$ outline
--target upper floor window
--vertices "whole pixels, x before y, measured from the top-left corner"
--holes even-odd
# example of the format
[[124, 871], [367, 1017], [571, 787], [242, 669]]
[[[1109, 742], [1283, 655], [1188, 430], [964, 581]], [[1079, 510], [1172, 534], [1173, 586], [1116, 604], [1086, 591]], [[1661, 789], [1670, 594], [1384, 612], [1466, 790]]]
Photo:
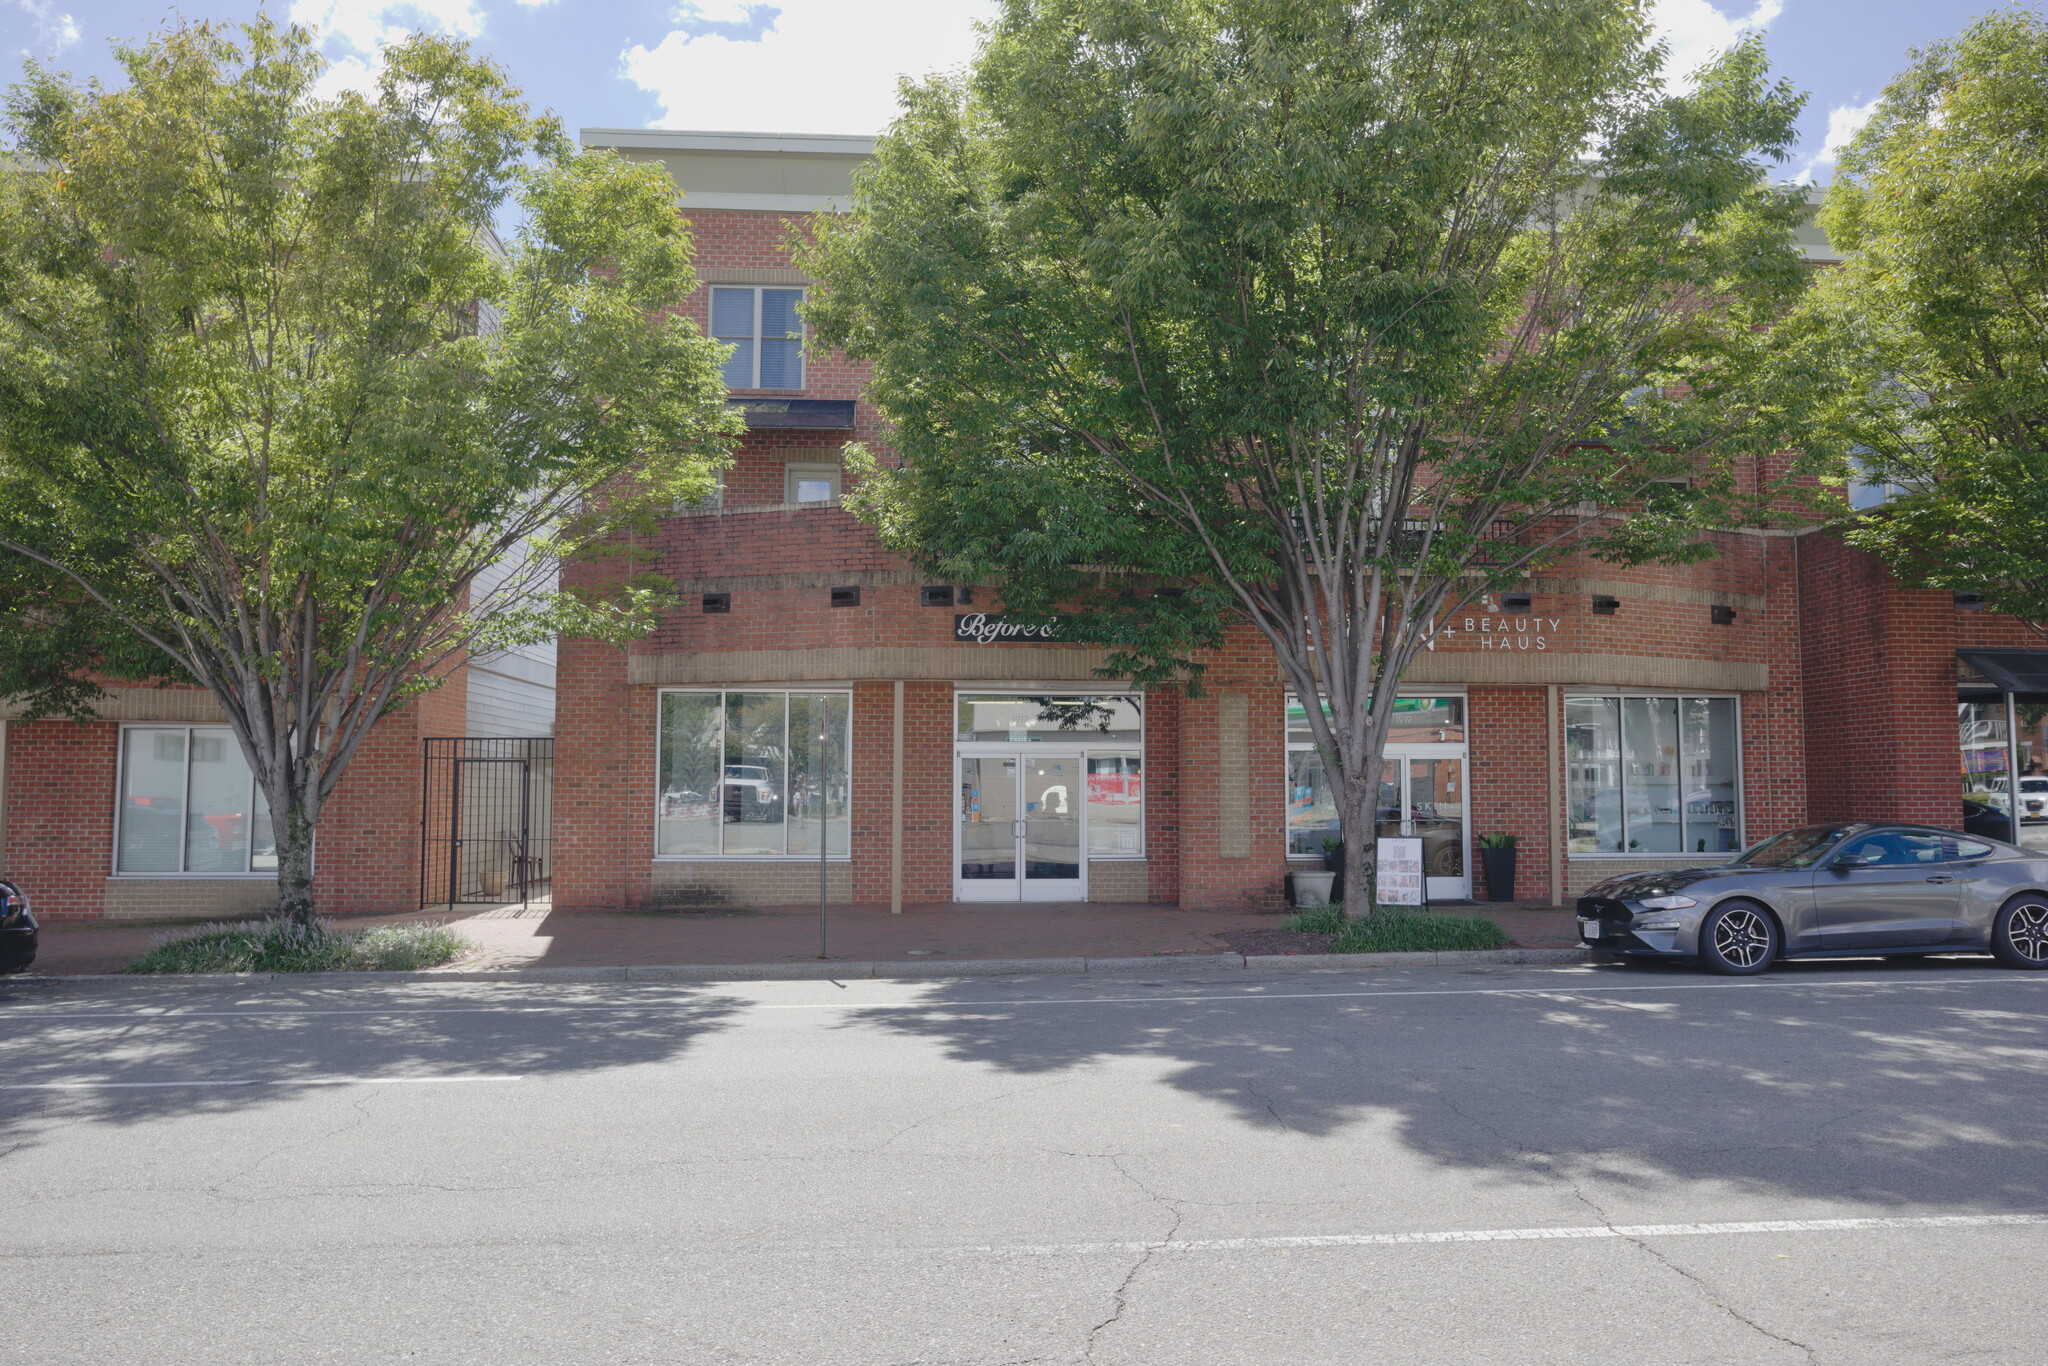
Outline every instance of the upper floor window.
[[797, 311], [805, 293], [801, 288], [716, 286], [712, 290], [711, 308], [712, 336], [735, 347], [724, 368], [724, 379], [730, 389], [802, 389], [803, 383], [802, 324]]

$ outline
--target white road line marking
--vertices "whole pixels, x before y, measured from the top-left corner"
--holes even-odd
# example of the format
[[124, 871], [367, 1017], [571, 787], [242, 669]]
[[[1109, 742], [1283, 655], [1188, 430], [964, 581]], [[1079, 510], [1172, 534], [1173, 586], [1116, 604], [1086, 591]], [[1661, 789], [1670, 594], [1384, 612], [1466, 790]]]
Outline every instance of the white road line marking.
[[1016, 1246], [986, 1245], [955, 1250], [991, 1254], [1048, 1256], [1094, 1253], [1238, 1251], [1593, 1239], [1634, 1239], [1776, 1233], [1797, 1233], [2025, 1226], [2048, 1226], [2048, 1214], [2019, 1214], [1865, 1218], [1551, 1227], [1420, 1232], [1195, 1239], [1160, 1242], [1114, 1242]]
[[[684, 1009], [716, 1004], [736, 1004], [747, 1010], [778, 1011], [801, 1010], [884, 1011], [942, 1014], [975, 1009], [1040, 1006], [1282, 1001], [1455, 996], [1507, 996], [1549, 999], [1610, 993], [1718, 990], [1788, 991], [1853, 987], [1877, 987], [1892, 990], [1931, 990], [1962, 986], [2048, 986], [2048, 976], [1988, 975], [1933, 980], [1753, 981], [1574, 986], [1554, 985], [1459, 989], [1406, 989], [1289, 993], [1238, 992], [1229, 994], [1059, 998], [969, 1001], [768, 1003], [746, 1001], [729, 995], [683, 1001]], [[664, 1003], [586, 1004], [448, 1007], [300, 1008], [296, 1007], [194, 1012], [173, 1009], [102, 1012], [0, 1009], [0, 1018], [11, 1020], [97, 1019], [166, 1022], [197, 1019], [314, 1016], [473, 1015], [648, 1012], [669, 1008]], [[658, 986], [671, 991], [679, 984], [617, 984]], [[733, 983], [702, 984], [715, 990]]]
[[288, 1079], [206, 1079], [130, 1082], [98, 1080], [22, 1083], [0, 1083], [0, 1091], [194, 1088], [202, 1087], [413, 1085], [479, 1082], [516, 1082], [523, 1079], [517, 1075], [454, 1075], [427, 1077], [331, 1077]]

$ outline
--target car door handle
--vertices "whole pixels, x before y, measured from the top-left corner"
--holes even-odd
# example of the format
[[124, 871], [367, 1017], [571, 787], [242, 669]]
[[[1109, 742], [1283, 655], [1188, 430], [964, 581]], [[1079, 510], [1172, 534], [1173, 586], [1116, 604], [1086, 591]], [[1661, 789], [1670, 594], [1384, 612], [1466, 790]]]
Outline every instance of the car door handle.
[[1925, 878], [1925, 881], [1932, 883], [1947, 883], [1956, 880], [1953, 875], [1936, 875]]

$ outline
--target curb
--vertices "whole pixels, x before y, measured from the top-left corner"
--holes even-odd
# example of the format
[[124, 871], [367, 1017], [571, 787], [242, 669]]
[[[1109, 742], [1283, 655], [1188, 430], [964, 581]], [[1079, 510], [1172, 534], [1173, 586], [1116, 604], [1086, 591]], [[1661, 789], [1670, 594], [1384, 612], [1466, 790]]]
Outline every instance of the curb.
[[0, 978], [0, 986], [183, 987], [243, 987], [279, 982], [307, 986], [370, 985], [392, 986], [474, 982], [548, 984], [603, 983], [701, 983], [771, 981], [974, 978], [1025, 975], [1191, 974], [1220, 971], [1333, 971], [1380, 967], [1454, 967], [1584, 963], [1593, 956], [1583, 948], [1267, 956], [1226, 954], [1129, 958], [1081, 958], [912, 962], [872, 962], [581, 967], [370, 972], [211, 974], [91, 974]]

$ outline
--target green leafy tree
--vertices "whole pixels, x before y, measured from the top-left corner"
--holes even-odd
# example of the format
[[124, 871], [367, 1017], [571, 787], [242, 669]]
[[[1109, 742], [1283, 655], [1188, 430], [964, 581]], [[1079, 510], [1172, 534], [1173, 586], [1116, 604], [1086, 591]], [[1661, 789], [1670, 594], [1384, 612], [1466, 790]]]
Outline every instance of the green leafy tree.
[[901, 463], [877, 462], [850, 501], [894, 545], [951, 579], [999, 584], [1007, 609], [1113, 648], [1111, 672], [1199, 686], [1198, 652], [1238, 623], [1263, 636], [1307, 711], [1347, 839], [1349, 909], [1368, 911], [1380, 763], [1398, 683], [1446, 615], [1570, 553], [1631, 562], [1708, 554], [1701, 532], [1749, 513], [1751, 457], [1776, 445], [1759, 356], [1765, 329], [1804, 284], [1792, 238], [1803, 196], [1764, 183], [1765, 165], [1785, 158], [1801, 97], [1768, 81], [1761, 47], [1743, 44], [1700, 73], [1691, 94], [1665, 90], [1640, 4], [1618, 0], [1009, 0], [969, 74], [910, 85], [844, 220], [819, 224], [803, 256], [819, 282], [806, 314], [825, 339], [866, 360]]
[[1821, 215], [1831, 241], [1847, 254], [1804, 302], [1795, 328], [1804, 346], [1832, 367], [1834, 402], [1823, 412], [1811, 444], [1852, 461], [1858, 478], [1899, 495], [1847, 526], [1849, 540], [1881, 554], [1901, 580], [1918, 586], [1982, 592], [1993, 606], [2048, 630], [2048, 24], [2036, 13], [2014, 10], [1981, 18], [1955, 39], [1912, 53], [1912, 64], [1885, 89], [1874, 115], [1845, 151]]
[[[200, 683], [218, 699], [264, 794], [275, 829], [281, 916], [311, 918], [313, 838], [325, 801], [377, 719], [434, 685], [465, 654], [576, 633], [621, 639], [647, 627], [661, 596], [626, 569], [607, 587], [575, 595], [558, 591], [556, 565], [587, 547], [612, 544], [655, 509], [706, 491], [733, 437], [713, 344], [672, 311], [693, 286], [690, 240], [664, 173], [570, 147], [553, 118], [531, 116], [500, 70], [458, 45], [420, 36], [391, 48], [373, 95], [315, 98], [322, 63], [305, 32], [260, 21], [237, 31], [187, 24], [119, 54], [129, 79], [121, 89], [76, 83], [33, 64], [6, 104], [11, 172], [0, 184], [0, 602], [0, 684], [37, 714], [84, 711], [105, 678]], [[516, 191], [526, 222], [507, 251], [493, 234], [493, 217]]]

